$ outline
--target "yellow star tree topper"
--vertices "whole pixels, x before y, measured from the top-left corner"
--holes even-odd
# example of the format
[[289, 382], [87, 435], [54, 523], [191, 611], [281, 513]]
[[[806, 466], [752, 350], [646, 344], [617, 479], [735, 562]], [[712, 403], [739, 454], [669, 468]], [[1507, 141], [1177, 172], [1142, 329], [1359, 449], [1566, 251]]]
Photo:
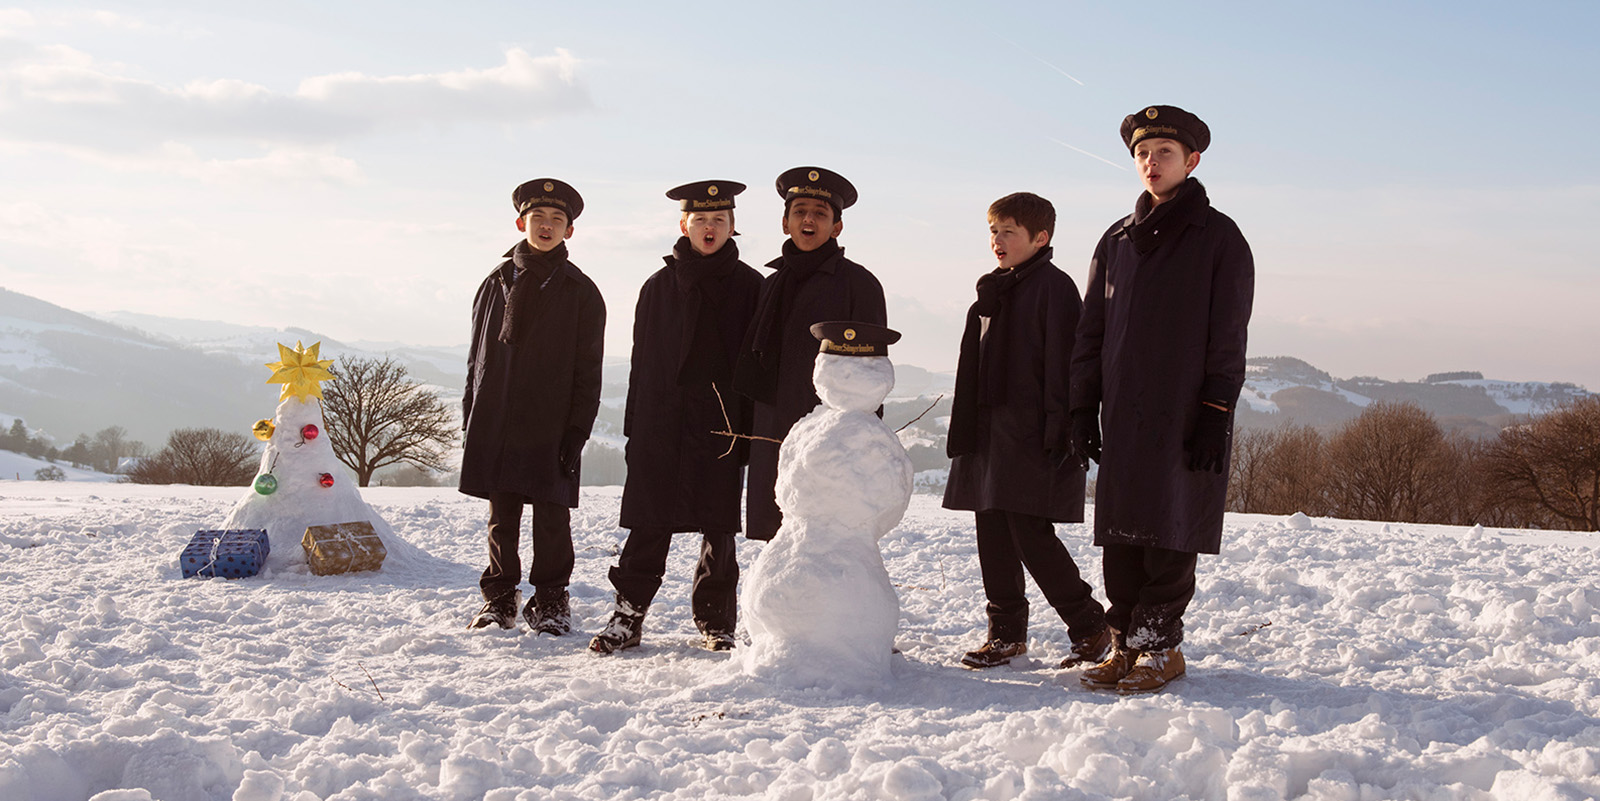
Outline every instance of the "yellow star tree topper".
[[320, 382], [336, 378], [327, 368], [334, 360], [318, 360], [320, 341], [306, 349], [298, 340], [293, 350], [282, 344], [278, 344], [280, 361], [264, 365], [274, 371], [266, 383], [277, 383], [284, 384], [279, 398], [280, 402], [293, 395], [304, 402], [307, 397], [323, 398]]

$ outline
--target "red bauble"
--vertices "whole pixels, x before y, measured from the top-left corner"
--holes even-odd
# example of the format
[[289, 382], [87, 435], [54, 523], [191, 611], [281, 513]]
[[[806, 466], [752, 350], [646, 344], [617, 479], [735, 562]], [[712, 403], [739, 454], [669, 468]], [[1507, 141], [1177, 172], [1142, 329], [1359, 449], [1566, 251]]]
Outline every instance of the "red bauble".
[[328, 473], [322, 473], [319, 478], [319, 484], [325, 488], [334, 486], [334, 477]]
[[301, 433], [304, 440], [311, 440], [316, 438], [319, 436], [320, 432], [317, 426], [313, 424], [307, 424], [301, 428]]

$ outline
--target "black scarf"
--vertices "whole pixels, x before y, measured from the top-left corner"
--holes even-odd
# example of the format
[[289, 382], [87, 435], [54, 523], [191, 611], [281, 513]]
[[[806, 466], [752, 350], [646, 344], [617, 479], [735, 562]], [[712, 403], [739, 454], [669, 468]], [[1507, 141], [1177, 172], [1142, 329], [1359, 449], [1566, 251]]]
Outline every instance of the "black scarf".
[[503, 272], [501, 279], [505, 302], [502, 326], [498, 339], [503, 343], [510, 344], [514, 343], [522, 326], [516, 321], [531, 313], [535, 295], [550, 283], [557, 269], [566, 262], [567, 250], [564, 241], [548, 252], [541, 252], [535, 249], [524, 240], [511, 250], [511, 257], [515, 272], [508, 288]]
[[813, 251], [801, 251], [790, 239], [783, 242], [782, 257], [767, 264], [777, 270], [771, 288], [761, 299], [752, 324], [749, 354], [741, 357], [741, 374], [738, 380], [743, 392], [754, 399], [769, 404], [775, 403], [785, 321], [792, 311], [793, 298], [801, 286], [815, 274], [826, 261], [844, 252], [835, 239], [831, 239]]
[[1007, 379], [1004, 354], [990, 353], [989, 338], [984, 333], [982, 318], [989, 318], [991, 327], [999, 324], [998, 320], [1008, 309], [1007, 297], [1012, 290], [1051, 258], [1052, 249], [1046, 246], [1024, 263], [1010, 270], [998, 269], [981, 277], [977, 283], [977, 300], [969, 309], [960, 349], [951, 419], [947, 441], [947, 455], [951, 457], [973, 453], [977, 446], [978, 410], [980, 406], [994, 407], [1005, 403]]
[[731, 371], [724, 346], [718, 335], [718, 312], [726, 293], [725, 278], [731, 273], [738, 259], [738, 246], [731, 238], [716, 252], [704, 256], [694, 249], [685, 235], [674, 246], [672, 255], [664, 258], [673, 278], [675, 287], [683, 300], [684, 313], [678, 368], [678, 385], [688, 387], [726, 380]]
[[1142, 255], [1150, 253], [1166, 241], [1175, 236], [1204, 209], [1209, 208], [1209, 202], [1204, 186], [1196, 179], [1189, 177], [1179, 186], [1176, 196], [1156, 206], [1148, 190], [1139, 196], [1134, 213], [1128, 222], [1124, 224], [1137, 252]]

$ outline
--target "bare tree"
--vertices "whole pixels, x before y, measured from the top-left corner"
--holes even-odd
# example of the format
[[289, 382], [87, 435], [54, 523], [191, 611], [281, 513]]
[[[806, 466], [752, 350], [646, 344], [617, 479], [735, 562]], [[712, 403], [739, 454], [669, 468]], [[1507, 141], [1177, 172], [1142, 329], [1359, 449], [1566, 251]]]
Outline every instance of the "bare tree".
[[1600, 396], [1591, 396], [1562, 406], [1525, 424], [1506, 428], [1489, 448], [1485, 457], [1487, 470], [1495, 489], [1509, 502], [1526, 504], [1548, 513], [1556, 524], [1591, 531], [1600, 531]]
[[451, 411], [436, 393], [409, 377], [406, 367], [387, 356], [381, 360], [341, 356], [333, 371], [337, 379], [324, 387], [323, 407], [331, 445], [338, 459], [357, 473], [360, 487], [368, 487], [374, 472], [382, 467], [404, 463], [423, 469], [439, 471], [449, 468], [445, 457], [458, 436]]
[[1413, 402], [1377, 402], [1367, 408], [1359, 417], [1345, 425], [1327, 444], [1327, 495], [1333, 514], [1348, 518], [1400, 522], [1436, 522], [1448, 515], [1445, 487], [1449, 463], [1443, 431], [1433, 417]]
[[1327, 450], [1324, 438], [1314, 427], [1308, 425], [1288, 426], [1282, 431], [1279, 446], [1274, 453], [1274, 479], [1265, 500], [1265, 508], [1273, 514], [1288, 514], [1298, 511], [1313, 515], [1327, 515], [1327, 504], [1325, 494]]
[[146, 452], [143, 443], [127, 439], [127, 431], [120, 426], [112, 425], [97, 432], [88, 446], [88, 451], [92, 465], [98, 471], [108, 473], [115, 472], [122, 457], [142, 457]]
[[134, 483], [149, 484], [186, 484], [204, 486], [247, 486], [254, 476], [259, 458], [258, 443], [252, 438], [241, 433], [231, 433], [212, 428], [177, 429], [171, 433], [164, 448], [154, 456], [143, 460], [128, 473], [128, 480]]
[[1323, 513], [1325, 505], [1322, 496], [1324, 461], [1324, 443], [1320, 434], [1309, 426], [1284, 425], [1279, 427], [1242, 429], [1235, 436], [1228, 496], [1228, 510], [1268, 514], [1291, 514], [1298, 511], [1314, 515]]

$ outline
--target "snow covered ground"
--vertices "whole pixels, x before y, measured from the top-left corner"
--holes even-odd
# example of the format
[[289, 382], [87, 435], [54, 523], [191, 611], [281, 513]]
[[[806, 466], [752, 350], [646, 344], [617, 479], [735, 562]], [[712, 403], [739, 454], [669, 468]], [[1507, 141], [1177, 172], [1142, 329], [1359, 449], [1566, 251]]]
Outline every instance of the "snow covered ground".
[[[316, 577], [299, 565], [249, 580], [182, 580], [175, 559], [190, 532], [221, 523], [242, 489], [0, 481], [0, 799], [238, 799], [558, 799], [669, 798], [876, 799], [1580, 799], [1600, 796], [1600, 536], [1230, 515], [1223, 554], [1200, 560], [1200, 589], [1188, 622], [1189, 675], [1158, 696], [1123, 698], [1081, 689], [1073, 672], [1054, 669], [1067, 644], [1064, 627], [1036, 595], [1030, 660], [984, 673], [956, 668], [955, 657], [982, 639], [982, 598], [970, 516], [939, 510], [937, 497], [916, 496], [902, 525], [881, 542], [903, 608], [891, 683], [869, 693], [790, 689], [742, 675], [731, 658], [695, 648], [686, 593], [696, 544], [681, 537], [640, 648], [607, 658], [586, 653], [587, 637], [466, 632], [483, 558], [484, 503], [441, 488], [369, 488], [363, 494], [427, 559], [374, 574]], [[586, 488], [574, 522], [579, 558], [573, 587], [575, 620], [592, 633], [608, 616], [619, 490]], [[1091, 577], [1101, 566], [1083, 525], [1059, 527]], [[748, 567], [762, 546], [741, 540], [741, 563]]]

